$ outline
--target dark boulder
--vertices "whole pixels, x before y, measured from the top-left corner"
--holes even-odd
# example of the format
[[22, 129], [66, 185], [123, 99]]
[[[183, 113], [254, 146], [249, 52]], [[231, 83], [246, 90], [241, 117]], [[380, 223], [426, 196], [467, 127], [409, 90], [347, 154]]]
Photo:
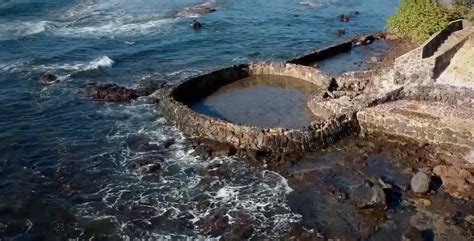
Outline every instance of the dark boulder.
[[160, 148], [158, 145], [150, 143], [150, 139], [148, 137], [141, 135], [131, 135], [127, 138], [126, 143], [130, 150], [136, 152], [144, 152], [154, 150], [159, 150]]
[[351, 17], [350, 15], [340, 14], [342, 15], [338, 15], [337, 18], [340, 22], [349, 22], [351, 18]]
[[150, 157], [139, 161], [132, 165], [132, 168], [143, 174], [154, 174], [162, 169], [162, 164], [164, 161], [162, 158], [158, 157]]
[[95, 86], [90, 90], [89, 94], [93, 100], [98, 100], [112, 102], [127, 102], [131, 100], [135, 99], [139, 97], [134, 89], [130, 89], [120, 86], [116, 84], [106, 84], [102, 85], [99, 85]]
[[202, 24], [197, 20], [193, 20], [191, 26], [193, 29], [198, 30], [202, 28]]
[[367, 209], [372, 208], [385, 210], [387, 207], [387, 199], [384, 190], [380, 187], [370, 182], [366, 181], [365, 183], [356, 188], [352, 191], [351, 198], [356, 207], [360, 209]]
[[45, 73], [47, 74], [43, 74], [40, 78], [41, 83], [46, 84], [52, 84], [56, 82], [58, 78], [56, 75], [49, 73]]
[[329, 81], [328, 88], [327, 87], [328, 91], [334, 91], [338, 89], [339, 87], [339, 86], [335, 78], [333, 78]]

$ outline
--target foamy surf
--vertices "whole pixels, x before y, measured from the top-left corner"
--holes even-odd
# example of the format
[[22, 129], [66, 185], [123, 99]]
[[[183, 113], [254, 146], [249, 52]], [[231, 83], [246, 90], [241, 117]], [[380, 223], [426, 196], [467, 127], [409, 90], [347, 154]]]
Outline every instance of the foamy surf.
[[45, 31], [49, 23], [48, 21], [42, 21], [38, 22], [28, 22], [21, 25], [18, 30], [17, 35], [21, 36], [25, 36], [37, 34], [41, 33]]
[[187, 7], [179, 11], [176, 15], [178, 17], [193, 18], [197, 18], [210, 13], [216, 11], [216, 7], [214, 2], [210, 1], [212, 2], [206, 2], [196, 5], [189, 7]]
[[112, 59], [107, 56], [101, 56], [89, 62], [85, 63], [74, 63], [70, 64], [66, 63], [53, 64], [49, 65], [41, 65], [33, 67], [33, 70], [38, 71], [44, 72], [47, 71], [58, 71], [67, 72], [70, 74], [76, 73], [84, 71], [95, 70], [97, 69], [110, 67], [115, 63]]

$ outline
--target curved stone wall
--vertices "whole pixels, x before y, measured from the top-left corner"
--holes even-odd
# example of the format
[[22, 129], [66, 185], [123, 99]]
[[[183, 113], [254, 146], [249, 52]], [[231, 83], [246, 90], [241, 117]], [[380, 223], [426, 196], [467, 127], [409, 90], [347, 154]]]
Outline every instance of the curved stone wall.
[[325, 146], [353, 133], [358, 128], [354, 115], [344, 114], [334, 116], [326, 121], [311, 124], [303, 128], [297, 129], [271, 128], [262, 128], [237, 124], [195, 112], [188, 106], [192, 102], [208, 96], [223, 86], [246, 77], [260, 75], [277, 75], [294, 77], [314, 84], [325, 89], [330, 85], [330, 79], [315, 68], [287, 63], [253, 63], [233, 66], [215, 71], [183, 81], [182, 83], [166, 91], [162, 95], [161, 101], [164, 115], [180, 129], [185, 133], [189, 135], [209, 138], [221, 142], [227, 142], [238, 148], [282, 152], [301, 152], [314, 150]]

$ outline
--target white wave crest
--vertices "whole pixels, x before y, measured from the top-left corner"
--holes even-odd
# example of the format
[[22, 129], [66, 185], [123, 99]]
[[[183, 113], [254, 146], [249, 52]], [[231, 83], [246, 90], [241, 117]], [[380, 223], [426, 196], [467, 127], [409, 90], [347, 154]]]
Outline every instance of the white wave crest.
[[327, 6], [336, 4], [341, 3], [341, 0], [307, 0], [299, 2], [301, 5], [305, 5], [314, 8], [318, 8], [327, 7]]
[[41, 33], [45, 31], [49, 23], [48, 21], [42, 21], [38, 22], [28, 22], [24, 23], [18, 28], [17, 35], [20, 36], [25, 36], [37, 34]]
[[32, 68], [34, 71], [41, 72], [45, 72], [49, 71], [54, 72], [58, 74], [65, 74], [62, 78], [68, 78], [72, 74], [84, 71], [95, 70], [95, 69], [111, 67], [115, 63], [112, 59], [107, 56], [101, 56], [89, 62], [85, 63], [73, 63], [71, 64], [65, 63], [46, 65], [39, 65]]
[[97, 69], [103, 67], [111, 67], [114, 63], [114, 61], [107, 56], [102, 56], [92, 61], [86, 66], [85, 66], [84, 70], [88, 70]]
[[187, 7], [179, 11], [176, 15], [177, 17], [196, 18], [210, 13], [216, 10], [215, 5], [213, 2], [205, 2], [200, 4], [189, 7]]

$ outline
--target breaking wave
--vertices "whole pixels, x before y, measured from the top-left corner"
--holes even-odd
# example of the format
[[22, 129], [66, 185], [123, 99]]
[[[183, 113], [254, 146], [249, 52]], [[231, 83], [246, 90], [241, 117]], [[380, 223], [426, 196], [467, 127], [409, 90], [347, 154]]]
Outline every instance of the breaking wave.
[[57, 70], [62, 71], [73, 71], [74, 73], [102, 68], [110, 67], [115, 63], [112, 59], [107, 56], [101, 56], [89, 62], [85, 63], [77, 63], [69, 64], [65, 63], [57, 64], [45, 65], [41, 65], [33, 67], [34, 70], [51, 71]]

